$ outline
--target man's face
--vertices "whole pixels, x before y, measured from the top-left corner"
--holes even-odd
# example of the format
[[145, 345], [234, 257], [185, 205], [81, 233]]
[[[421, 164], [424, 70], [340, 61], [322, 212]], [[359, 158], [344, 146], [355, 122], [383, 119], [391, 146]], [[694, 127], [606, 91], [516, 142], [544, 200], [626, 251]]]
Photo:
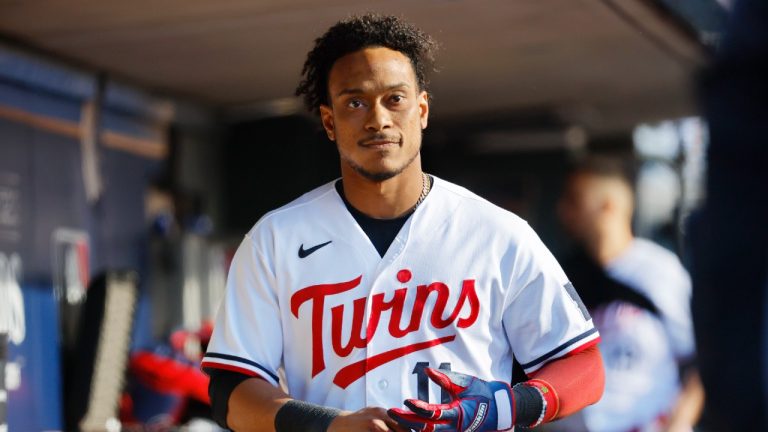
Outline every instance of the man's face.
[[558, 203], [558, 214], [561, 222], [567, 233], [577, 240], [582, 241], [590, 239], [595, 233], [598, 225], [601, 221], [602, 210], [604, 202], [599, 191], [598, 186], [590, 174], [576, 173], [569, 177], [564, 191]]
[[381, 47], [370, 47], [347, 55], [337, 60], [330, 71], [328, 85], [330, 106], [322, 105], [320, 109], [323, 125], [330, 139], [335, 141], [343, 164], [342, 169], [350, 168], [372, 181], [382, 181], [395, 176], [404, 170], [419, 156], [422, 130], [427, 127], [428, 111], [428, 98], [426, 92], [420, 91], [413, 67], [408, 57], [397, 51]]

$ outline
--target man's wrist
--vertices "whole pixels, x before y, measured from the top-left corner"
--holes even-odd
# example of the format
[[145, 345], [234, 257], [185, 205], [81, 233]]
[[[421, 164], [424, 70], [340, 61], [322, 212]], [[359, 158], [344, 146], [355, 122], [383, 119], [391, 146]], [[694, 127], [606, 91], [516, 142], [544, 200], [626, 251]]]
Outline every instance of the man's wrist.
[[550, 384], [545, 381], [534, 379], [515, 385], [513, 388], [516, 412], [515, 424], [519, 426], [529, 428], [538, 426], [543, 423], [553, 420], [556, 416], [559, 410], [559, 399], [554, 389]]
[[513, 387], [515, 410], [515, 425], [523, 427], [531, 427], [537, 422], [543, 411], [543, 399], [538, 391], [534, 387], [526, 386], [521, 383]]
[[284, 404], [278, 411], [275, 417], [275, 432], [326, 432], [332, 421], [339, 415], [341, 411], [336, 409], [297, 400], [291, 400]]

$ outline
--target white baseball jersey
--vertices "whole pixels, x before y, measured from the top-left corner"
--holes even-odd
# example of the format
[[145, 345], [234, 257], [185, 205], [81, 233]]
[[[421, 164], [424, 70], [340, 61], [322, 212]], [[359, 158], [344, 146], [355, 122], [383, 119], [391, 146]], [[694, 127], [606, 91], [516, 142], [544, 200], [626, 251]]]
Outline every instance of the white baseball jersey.
[[436, 178], [432, 190], [406, 222], [382, 258], [352, 216], [331, 182], [264, 216], [246, 236], [233, 258], [226, 292], [202, 366], [238, 371], [278, 385], [278, 370], [284, 367], [285, 385], [293, 398], [353, 411], [366, 406], [401, 407], [403, 399], [429, 395], [430, 402], [441, 401], [435, 386], [428, 390], [424, 366], [472, 374], [486, 380], [511, 381], [513, 357], [522, 364], [526, 372], [533, 372], [549, 361], [595, 343], [600, 336], [557, 262], [525, 221], [458, 186]]

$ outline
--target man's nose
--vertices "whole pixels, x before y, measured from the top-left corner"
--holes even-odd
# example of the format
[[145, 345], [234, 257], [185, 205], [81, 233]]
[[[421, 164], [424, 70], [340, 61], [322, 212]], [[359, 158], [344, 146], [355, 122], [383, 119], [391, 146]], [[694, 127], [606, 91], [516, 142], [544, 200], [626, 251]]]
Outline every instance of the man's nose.
[[366, 123], [366, 129], [370, 131], [377, 131], [389, 128], [392, 126], [392, 119], [389, 110], [380, 103], [377, 103], [372, 105], [371, 109], [370, 109]]

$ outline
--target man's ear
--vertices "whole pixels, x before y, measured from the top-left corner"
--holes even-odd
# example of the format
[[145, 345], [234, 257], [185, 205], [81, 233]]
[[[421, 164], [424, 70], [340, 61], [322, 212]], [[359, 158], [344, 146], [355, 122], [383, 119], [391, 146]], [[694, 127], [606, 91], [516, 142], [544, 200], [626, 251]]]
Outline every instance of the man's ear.
[[320, 105], [319, 108], [321, 119], [322, 125], [325, 130], [328, 137], [331, 141], [335, 141], [335, 129], [332, 109], [326, 105]]
[[420, 121], [422, 129], [426, 129], [428, 124], [429, 108], [429, 94], [425, 91], [423, 91], [419, 94], [418, 101], [420, 113]]

